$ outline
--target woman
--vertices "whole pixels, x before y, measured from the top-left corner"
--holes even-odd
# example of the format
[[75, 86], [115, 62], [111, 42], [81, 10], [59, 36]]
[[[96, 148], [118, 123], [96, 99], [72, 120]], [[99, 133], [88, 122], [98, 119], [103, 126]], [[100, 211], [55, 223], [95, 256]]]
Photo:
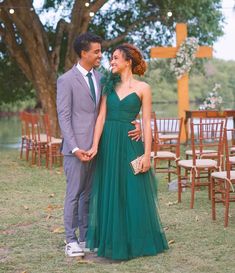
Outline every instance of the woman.
[[[90, 205], [89, 224], [87, 238], [87, 244], [89, 248], [98, 248], [98, 256], [121, 260], [129, 259], [140, 256], [150, 255], [154, 255], [163, 251], [168, 248], [167, 242], [157, 213], [155, 201], [156, 181], [150, 169], [150, 159], [152, 135], [151, 130], [151, 91], [149, 85], [144, 82], [134, 79], [133, 74], [143, 75], [146, 69], [146, 64], [139, 50], [131, 44], [124, 44], [119, 46], [114, 50], [111, 61], [112, 73], [120, 75], [120, 81], [115, 85], [111, 81], [107, 82], [105, 87], [106, 91], [102, 98], [99, 115], [96, 124], [92, 148], [88, 153], [93, 158], [98, 151], [96, 168], [94, 176], [92, 194], [90, 200]], [[139, 113], [142, 106], [145, 145], [140, 141], [133, 141], [128, 136], [128, 130], [135, 128], [131, 123]], [[141, 170], [140, 174], [134, 175], [130, 163], [130, 162], [143, 154], [140, 164]]]

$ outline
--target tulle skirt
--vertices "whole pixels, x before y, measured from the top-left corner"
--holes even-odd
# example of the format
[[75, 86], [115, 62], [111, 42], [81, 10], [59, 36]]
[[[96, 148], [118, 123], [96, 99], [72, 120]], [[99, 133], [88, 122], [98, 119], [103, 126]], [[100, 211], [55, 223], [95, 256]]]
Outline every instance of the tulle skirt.
[[142, 174], [134, 175], [130, 166], [130, 162], [138, 156], [144, 153], [143, 143], [140, 141], [132, 141], [128, 136], [128, 131], [134, 128], [130, 123], [117, 121], [106, 121], [100, 143], [96, 161], [96, 165], [91, 196], [90, 198], [89, 221], [87, 237], [87, 244], [90, 249], [98, 248], [98, 256], [121, 260], [125, 260], [140, 256], [155, 255], [162, 252], [168, 248], [167, 241], [159, 219], [156, 202], [157, 182], [152, 170]]

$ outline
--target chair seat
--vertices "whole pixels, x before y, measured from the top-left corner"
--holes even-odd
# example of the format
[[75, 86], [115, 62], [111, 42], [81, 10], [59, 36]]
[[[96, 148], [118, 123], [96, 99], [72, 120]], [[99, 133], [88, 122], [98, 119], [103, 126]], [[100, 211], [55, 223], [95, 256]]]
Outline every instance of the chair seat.
[[167, 159], [169, 158], [174, 160], [175, 158], [176, 160], [176, 154], [169, 151], [158, 151], [157, 153], [156, 151], [155, 155], [153, 151], [152, 156], [155, 158], [164, 159], [162, 158], [167, 158]]
[[45, 142], [46, 144], [47, 140], [47, 135], [45, 134], [40, 134], [40, 142]]
[[196, 162], [196, 166], [193, 165], [193, 160], [182, 160], [178, 161], [178, 165], [182, 167], [189, 168], [195, 168], [193, 167], [200, 168], [213, 168], [217, 167], [217, 162], [215, 160], [209, 159], [197, 159]]
[[235, 152], [235, 146], [234, 146], [230, 148], [230, 151]]
[[62, 143], [62, 139], [53, 137], [52, 136], [51, 141], [49, 144], [61, 144]]
[[231, 156], [230, 158], [229, 156], [229, 161], [231, 164], [235, 164], [235, 156]]
[[[220, 172], [213, 172], [211, 175], [212, 177], [220, 179], [226, 179], [227, 177], [227, 173], [226, 171], [222, 171]], [[230, 171], [230, 179], [235, 179], [235, 171]]]
[[[217, 155], [217, 154], [216, 150], [202, 150], [203, 156], [204, 154], [207, 155], [209, 154], [210, 156], [212, 154]], [[191, 155], [191, 157], [193, 153], [192, 150], [186, 150], [185, 154], [187, 155]], [[195, 150], [195, 153], [198, 154], [200, 153], [200, 150]]]
[[178, 134], [161, 134], [160, 132], [159, 137], [160, 139], [169, 140], [173, 139], [177, 139], [178, 138]]

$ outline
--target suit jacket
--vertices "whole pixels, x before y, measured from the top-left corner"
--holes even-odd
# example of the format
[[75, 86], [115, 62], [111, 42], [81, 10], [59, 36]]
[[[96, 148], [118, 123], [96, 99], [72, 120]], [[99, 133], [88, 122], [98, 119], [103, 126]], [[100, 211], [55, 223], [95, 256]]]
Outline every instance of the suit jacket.
[[94, 129], [99, 109], [99, 105], [101, 93], [101, 87], [100, 83], [101, 75], [98, 71], [94, 70], [94, 74], [97, 82], [98, 90], [97, 99], [97, 103], [94, 102], [90, 89], [87, 84], [83, 76], [75, 65], [74, 67], [58, 78], [57, 83], [57, 109], [59, 122], [63, 139], [62, 153], [65, 155], [71, 155], [73, 149], [76, 147], [87, 150], [91, 147], [93, 141], [93, 137]]

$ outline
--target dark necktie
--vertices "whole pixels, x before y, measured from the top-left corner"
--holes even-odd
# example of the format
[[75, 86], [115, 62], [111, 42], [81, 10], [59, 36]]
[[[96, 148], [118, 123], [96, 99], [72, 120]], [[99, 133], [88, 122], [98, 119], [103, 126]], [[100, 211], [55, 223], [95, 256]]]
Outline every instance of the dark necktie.
[[94, 84], [92, 77], [92, 73], [90, 72], [88, 72], [87, 76], [88, 78], [90, 89], [94, 102], [96, 103], [96, 96]]

